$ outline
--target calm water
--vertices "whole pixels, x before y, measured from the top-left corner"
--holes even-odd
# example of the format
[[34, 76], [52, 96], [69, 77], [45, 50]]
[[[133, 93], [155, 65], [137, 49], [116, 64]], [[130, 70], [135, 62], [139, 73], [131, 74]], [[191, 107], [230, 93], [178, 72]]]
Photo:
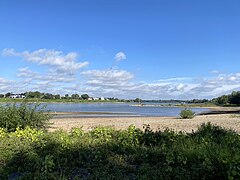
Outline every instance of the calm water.
[[[180, 111], [185, 108], [173, 107], [147, 107], [129, 106], [132, 104], [126, 103], [46, 103], [47, 107], [46, 110], [48, 110], [56, 112], [93, 112], [93, 114], [75, 115], [73, 116], [178, 116], [180, 112]], [[196, 113], [199, 113], [204, 111], [208, 111], [208, 109], [206, 108], [189, 108]], [[102, 114], [100, 113], [119, 113], [117, 114]]]

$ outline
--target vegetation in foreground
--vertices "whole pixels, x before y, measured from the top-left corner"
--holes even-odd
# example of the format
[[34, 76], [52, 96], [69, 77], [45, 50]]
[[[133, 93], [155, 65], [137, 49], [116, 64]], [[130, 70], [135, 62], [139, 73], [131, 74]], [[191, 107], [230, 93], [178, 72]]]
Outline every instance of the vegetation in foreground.
[[18, 128], [22, 128], [23, 129], [27, 127], [29, 127], [39, 129], [44, 129], [48, 126], [48, 122], [49, 120], [52, 116], [44, 110], [46, 108], [40, 104], [30, 104], [26, 102], [22, 102], [21, 104], [11, 104], [1, 105], [0, 108], [0, 127], [4, 128], [5, 130], [9, 132], [14, 131]]
[[[145, 125], [145, 131], [142, 131], [132, 126], [125, 130], [116, 130], [106, 127], [97, 127], [93, 130], [89, 132], [85, 132], [80, 128], [75, 128], [69, 133], [60, 130], [53, 132], [48, 132], [41, 129], [30, 123], [29, 125], [22, 128], [8, 129], [3, 126], [0, 129], [0, 179], [240, 179], [240, 135], [231, 130], [227, 130], [209, 123], [201, 125], [197, 131], [188, 134], [180, 132], [177, 133], [168, 129], [164, 131], [152, 131], [149, 125]], [[22, 116], [26, 111], [19, 111]], [[9, 109], [6, 109], [5, 113], [9, 113]], [[10, 118], [19, 118], [17, 115]], [[30, 107], [30, 111], [36, 112]]]
[[0, 132], [0, 145], [1, 149], [0, 158], [0, 179], [12, 179], [16, 178], [27, 179], [240, 179], [240, 139], [239, 135], [232, 131], [226, 130], [210, 124], [203, 124], [198, 131], [190, 134], [176, 133], [170, 130], [152, 132], [148, 125], [144, 132], [131, 125], [127, 130], [117, 131], [110, 128], [102, 127], [98, 127], [89, 132], [84, 132], [79, 128], [75, 128], [69, 134], [63, 131], [47, 132], [30, 128], [21, 129], [8, 133], [2, 128]]

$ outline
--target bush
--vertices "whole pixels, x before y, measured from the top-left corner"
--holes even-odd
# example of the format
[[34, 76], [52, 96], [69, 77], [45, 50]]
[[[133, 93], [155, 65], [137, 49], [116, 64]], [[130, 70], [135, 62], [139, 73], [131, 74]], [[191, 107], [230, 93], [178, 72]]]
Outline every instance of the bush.
[[180, 112], [180, 117], [183, 119], [192, 119], [195, 115], [195, 114], [192, 110], [188, 109], [185, 109]]
[[48, 113], [44, 112], [45, 107], [40, 105], [41, 104], [29, 104], [25, 102], [24, 103], [18, 104], [12, 104], [4, 105], [0, 106], [0, 128], [4, 128], [9, 132], [15, 131], [18, 128], [25, 129], [28, 125], [28, 127], [40, 129], [43, 128], [43, 129], [47, 127], [48, 121], [51, 117]]
[[116, 130], [106, 127], [98, 127], [89, 132], [85, 132], [80, 128], [74, 128], [70, 134], [62, 130], [51, 132], [45, 132], [41, 130], [33, 129], [29, 128], [21, 129], [9, 133], [0, 128], [0, 179], [240, 179], [240, 135], [235, 132], [208, 123], [201, 125], [197, 131], [190, 133], [177, 133], [167, 129], [164, 131], [153, 131], [148, 124], [145, 128], [145, 132], [131, 125], [127, 130]]

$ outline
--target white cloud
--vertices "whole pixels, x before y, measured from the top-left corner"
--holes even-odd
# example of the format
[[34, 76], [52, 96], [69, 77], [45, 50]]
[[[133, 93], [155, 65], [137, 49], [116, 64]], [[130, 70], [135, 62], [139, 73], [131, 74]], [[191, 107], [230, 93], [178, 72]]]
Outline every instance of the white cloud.
[[30, 78], [35, 77], [37, 76], [37, 73], [34, 72], [29, 69], [29, 67], [23, 67], [25, 68], [21, 68], [17, 69], [19, 70], [19, 74], [18, 72], [17, 77], [23, 77], [21, 78], [27, 77], [29, 78], [32, 77]]
[[122, 60], [126, 59], [126, 57], [125, 53], [124, 53], [120, 51], [121, 52], [118, 52], [115, 56], [115, 60], [118, 62]]
[[5, 48], [4, 50], [3, 48], [2, 55], [5, 56], [18, 56], [19, 54], [15, 52], [16, 51], [12, 48]]
[[4, 84], [10, 82], [4, 78], [1, 78], [0, 76], [0, 84]]
[[[100, 96], [124, 98], [134, 98], [139, 97], [145, 99], [182, 99], [205, 98], [212, 98], [229, 93], [234, 90], [240, 90], [240, 73], [230, 74], [220, 74], [217, 70], [209, 77], [196, 78], [192, 77], [176, 77], [164, 79], [157, 79], [150, 82], [136, 81], [134, 78], [134, 74], [125, 70], [115, 69], [93, 70], [82, 71], [81, 73], [77, 74], [78, 70], [88, 65], [88, 62], [79, 62], [77, 59], [77, 54], [73, 52], [64, 54], [60, 51], [41, 49], [31, 52], [26, 51], [22, 52], [17, 52], [13, 49], [4, 49], [2, 54], [6, 56], [14, 56], [21, 57], [26, 61], [41, 65], [45, 65], [47, 68], [42, 71], [36, 72], [28, 67], [18, 68], [17, 80], [8, 80], [0, 77], [0, 93], [11, 92], [24, 92], [29, 90], [63, 94], [68, 93], [87, 93], [92, 96]], [[127, 58], [123, 52], [118, 52], [115, 57], [116, 61], [120, 61]]]
[[213, 70], [209, 73], [215, 74], [219, 74], [221, 72], [217, 70]]
[[17, 56], [21, 57], [25, 60], [30, 62], [37, 63], [40, 65], [46, 65], [56, 69], [57, 70], [61, 72], [64, 72], [73, 73], [78, 70], [89, 65], [89, 62], [86, 61], [82, 62], [78, 62], [77, 59], [78, 55], [74, 52], [67, 53], [66, 55], [61, 51], [51, 50], [45, 49], [41, 49], [30, 52], [28, 51], [21, 52], [17, 52], [13, 49], [4, 49], [2, 53], [5, 56]]
[[87, 83], [91, 85], [112, 86], [117, 86], [123, 84], [124, 84], [130, 80], [133, 79], [134, 75], [132, 73], [122, 70], [111, 69], [107, 70], [91, 70], [82, 72], [81, 74], [88, 80]]
[[[45, 88], [53, 91], [59, 87], [57, 86], [62, 86], [67, 83], [71, 83], [77, 80], [78, 74], [77, 74], [80, 69], [87, 66], [90, 63], [86, 61], [82, 62], [79, 62], [77, 53], [73, 52], [68, 52], [70, 53], [65, 54], [61, 51], [52, 50], [44, 49], [39, 49], [35, 51], [30, 52], [28, 51], [18, 52], [13, 49], [5, 49], [2, 51], [2, 55], [7, 56], [14, 56], [24, 58], [22, 59], [28, 62], [31, 62], [38, 65], [48, 67], [41, 71], [37, 72], [33, 71], [28, 67], [19, 68], [17, 75], [19, 84], [15, 83], [16, 86], [23, 90], [27, 90], [27, 88], [32, 89], [43, 89]], [[14, 91], [18, 88], [10, 88]], [[44, 84], [40, 84], [44, 82], [48, 82]]]
[[185, 77], [178, 77], [176, 78], [161, 79], [156, 82], [167, 82], [165, 83], [174, 82], [178, 82], [187, 81], [191, 81], [192, 79], [193, 78]]
[[[229, 93], [233, 90], [240, 90], [240, 73], [232, 74], [223, 74], [213, 77], [196, 80], [192, 78], [182, 78], [172, 79], [174, 78], [157, 80], [153, 82], [134, 82], [134, 75], [128, 71], [116, 69], [98, 70], [94, 70], [82, 71], [81, 76], [86, 80], [80, 82], [76, 80], [72, 81], [68, 85], [64, 84], [60, 86], [56, 85], [57, 81], [61, 81], [61, 78], [53, 80], [56, 76], [43, 77], [31, 71], [27, 68], [21, 68], [21, 72], [24, 77], [24, 81], [15, 83], [14, 89], [6, 79], [0, 78], [0, 85], [2, 85], [0, 90], [4, 89], [10, 91], [17, 89], [22, 89], [26, 90], [28, 88], [44, 92], [59, 93], [63, 94], [80, 93], [78, 94], [86, 93], [92, 96], [118, 97], [119, 98], [133, 98], [140, 97], [144, 99], [182, 99], [205, 98], [212, 98], [224, 94]], [[22, 72], [30, 72], [29, 78]]]
[[15, 87], [15, 83], [13, 81], [5, 79], [5, 78], [0, 77], [0, 94], [7, 93], [7, 92], [11, 92], [11, 89]]
[[22, 78], [28, 79], [28, 80], [30, 83], [29, 79], [31, 79], [31, 81], [48, 81], [52, 83], [58, 82], [63, 83], [67, 83], [75, 81], [77, 79], [74, 76], [74, 75], [66, 73], [58, 73], [58, 72], [54, 70], [50, 70], [45, 73], [46, 74], [42, 74], [35, 72], [34, 72], [27, 67], [23, 68], [20, 68], [19, 70], [19, 74], [18, 72], [17, 77]]
[[[92, 88], [91, 91], [92, 94], [100, 95], [100, 93], [109, 96], [114, 96], [122, 98], [129, 98], [140, 97], [148, 99], [157, 99], [165, 97], [171, 97], [171, 95], [176, 95], [183, 92], [187, 89], [188, 85], [178, 82], [181, 78], [177, 78], [173, 84], [174, 79], [170, 79], [171, 83], [167, 80], [163, 80], [157, 81], [153, 83], [148, 83], [140, 82], [142, 83], [133, 82], [134, 75], [132, 73], [122, 70], [114, 70], [110, 69], [111, 70], [95, 70], [85, 71], [81, 73], [87, 80], [87, 86]], [[182, 78], [184, 81], [187, 78]]]
[[[139, 83], [137, 82], [133, 82], [133, 74], [126, 71], [120, 70], [105, 70], [101, 71], [97, 70], [93, 70], [91, 71], [86, 71], [82, 73], [87, 80], [87, 86], [95, 89], [91, 91], [91, 93], [99, 95], [99, 94], [114, 95], [118, 97], [125, 98], [130, 98], [139, 97], [147, 99], [180, 99], [203, 98], [212, 98], [223, 94], [228, 93], [232, 90], [240, 89], [240, 73], [232, 74], [218, 75], [214, 77], [210, 78], [197, 79], [193, 78], [177, 78], [161, 79], [150, 83], [144, 82]], [[115, 75], [119, 73], [119, 76]]]

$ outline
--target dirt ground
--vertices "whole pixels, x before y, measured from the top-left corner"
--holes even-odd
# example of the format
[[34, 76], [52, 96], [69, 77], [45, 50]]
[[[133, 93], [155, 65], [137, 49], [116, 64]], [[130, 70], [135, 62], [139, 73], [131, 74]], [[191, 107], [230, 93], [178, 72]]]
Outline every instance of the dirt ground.
[[60, 129], [64, 130], [69, 131], [74, 127], [81, 127], [87, 131], [92, 129], [97, 126], [105, 126], [112, 127], [118, 129], [125, 129], [132, 124], [138, 128], [143, 129], [143, 124], [149, 124], [153, 130], [158, 130], [158, 129], [162, 130], [168, 128], [173, 130], [177, 132], [180, 131], [188, 132], [192, 132], [192, 130], [195, 130], [203, 123], [211, 122], [213, 124], [219, 125], [228, 129], [232, 129], [240, 133], [240, 115], [232, 114], [220, 114], [216, 115], [207, 115], [197, 116], [192, 119], [181, 119], [174, 117], [98, 117], [94, 117], [60, 118], [56, 118], [49, 120], [52, 124], [48, 131], [54, 131]]

